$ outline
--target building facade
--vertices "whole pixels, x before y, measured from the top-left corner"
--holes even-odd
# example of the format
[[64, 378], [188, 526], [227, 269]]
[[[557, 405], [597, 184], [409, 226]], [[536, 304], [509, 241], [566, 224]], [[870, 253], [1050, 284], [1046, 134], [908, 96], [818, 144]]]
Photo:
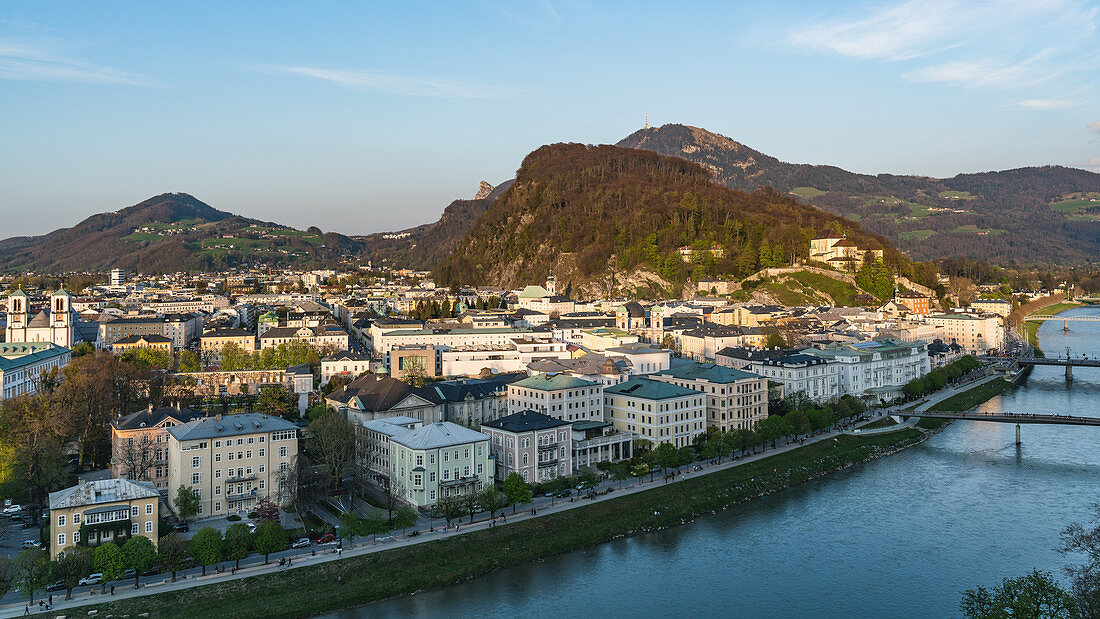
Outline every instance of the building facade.
[[767, 379], [755, 374], [710, 363], [694, 363], [682, 365], [650, 375], [653, 380], [666, 382], [704, 394], [707, 426], [725, 431], [742, 428], [749, 429], [768, 416], [768, 394]]
[[151, 482], [120, 479], [107, 479], [87, 482], [49, 494], [50, 557], [56, 560], [69, 549], [78, 545], [95, 546], [101, 543], [117, 542], [139, 535], [149, 538], [155, 547], [159, 540], [159, 503], [160, 495]]
[[639, 438], [651, 441], [655, 446], [661, 443], [669, 443], [678, 448], [691, 445], [696, 436], [706, 431], [706, 397], [703, 393], [667, 382], [638, 377], [604, 390], [605, 415], [618, 431], [637, 434]]
[[482, 424], [482, 432], [491, 437], [491, 451], [496, 463], [496, 479], [501, 482], [513, 473], [518, 473], [527, 483], [542, 483], [558, 477], [572, 476], [572, 453], [571, 426], [569, 422], [533, 411], [522, 411]]
[[407, 503], [416, 508], [427, 508], [435, 505], [441, 497], [460, 496], [480, 491], [485, 485], [493, 483], [494, 461], [490, 456], [490, 437], [480, 432], [448, 422], [439, 422], [407, 430], [389, 437], [390, 485]]
[[564, 374], [543, 373], [513, 383], [508, 386], [508, 409], [510, 414], [530, 410], [569, 422], [593, 420], [603, 420], [602, 392], [603, 385]]
[[169, 489], [168, 461], [168, 428], [188, 422], [203, 416], [201, 412], [186, 408], [175, 408], [169, 407], [154, 409], [150, 408], [111, 421], [112, 464], [111, 471], [114, 478], [153, 482], [158, 491], [166, 495]]

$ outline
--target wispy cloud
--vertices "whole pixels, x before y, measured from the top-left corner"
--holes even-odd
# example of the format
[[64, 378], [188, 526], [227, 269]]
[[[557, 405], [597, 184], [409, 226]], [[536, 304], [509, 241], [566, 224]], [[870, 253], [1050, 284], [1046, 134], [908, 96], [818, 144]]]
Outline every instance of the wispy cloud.
[[1100, 121], [1096, 121], [1098, 122], [1093, 122], [1086, 125], [1087, 127], [1088, 128], [1097, 133], [1100, 134]]
[[283, 74], [317, 79], [333, 83], [352, 90], [361, 91], [374, 91], [406, 96], [452, 98], [474, 98], [489, 99], [506, 98], [516, 95], [519, 91], [513, 88], [469, 83], [450, 80], [406, 76], [374, 71], [359, 71], [288, 65], [256, 65], [251, 68], [262, 72]]
[[1092, 157], [1087, 160], [1077, 162], [1077, 166], [1078, 165], [1085, 168], [1095, 172], [1100, 172], [1100, 157]]
[[1079, 102], [1055, 98], [1053, 99], [1028, 99], [1019, 102], [1019, 106], [1024, 108], [1038, 110], [1051, 110], [1077, 106]]
[[58, 50], [58, 46], [41, 43], [31, 43], [0, 39], [0, 79], [11, 80], [73, 82], [94, 84], [143, 85], [144, 81], [141, 77], [110, 67], [94, 64], [73, 58]]
[[860, 14], [849, 14], [804, 25], [789, 33], [788, 40], [796, 47], [809, 51], [884, 62], [924, 65], [902, 71], [906, 79], [918, 82], [935, 82], [974, 87], [1034, 87], [1070, 73], [1078, 73], [1096, 68], [1098, 9], [1082, 0], [909, 0], [904, 2], [870, 9]]

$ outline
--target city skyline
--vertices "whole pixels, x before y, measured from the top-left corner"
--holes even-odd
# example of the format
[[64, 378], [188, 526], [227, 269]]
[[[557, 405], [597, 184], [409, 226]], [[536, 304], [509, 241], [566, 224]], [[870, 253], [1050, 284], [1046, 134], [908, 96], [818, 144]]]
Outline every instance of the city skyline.
[[615, 143], [643, 124], [683, 123], [706, 128], [786, 161], [836, 165], [856, 172], [946, 175], [1053, 163], [1100, 171], [1100, 126], [1091, 85], [1099, 67], [1096, 3], [1064, 1], [1029, 3], [991, 1], [813, 5], [796, 1], [754, 8], [701, 3], [688, 12], [653, 4], [630, 8], [567, 2], [426, 4], [418, 9], [331, 4], [272, 9], [201, 4], [182, 10], [129, 3], [111, 15], [89, 5], [13, 3], [0, 16], [0, 102], [7, 145], [0, 163], [8, 173], [0, 198], [9, 214], [3, 237], [44, 233], [164, 192], [188, 192], [217, 208], [250, 217], [353, 234], [399, 229], [435, 220], [450, 200], [471, 197], [482, 179], [494, 184], [510, 178], [526, 153], [550, 142]]

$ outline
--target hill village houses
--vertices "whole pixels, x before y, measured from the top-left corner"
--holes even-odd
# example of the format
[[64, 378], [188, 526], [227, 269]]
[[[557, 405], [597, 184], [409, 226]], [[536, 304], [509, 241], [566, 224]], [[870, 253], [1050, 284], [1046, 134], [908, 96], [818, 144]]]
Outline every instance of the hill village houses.
[[[483, 287], [446, 291], [435, 288], [425, 272], [391, 271], [368, 286], [335, 288], [336, 272], [261, 271], [201, 277], [208, 292], [196, 290], [194, 276], [125, 276], [74, 295], [66, 291], [10, 290], [5, 299], [5, 342], [0, 345], [0, 381], [3, 399], [36, 392], [42, 371], [66, 367], [76, 346], [117, 354], [148, 348], [172, 355], [194, 350], [200, 365], [186, 372], [196, 398], [258, 394], [265, 385], [280, 384], [299, 398], [301, 411], [316, 401], [348, 418], [355, 429], [357, 466], [375, 486], [398, 489], [403, 502], [426, 509], [443, 497], [475, 491], [515, 473], [533, 483], [632, 457], [641, 446], [687, 446], [708, 429], [750, 429], [768, 415], [768, 400], [798, 392], [822, 402], [848, 394], [872, 403], [894, 399], [908, 382], [967, 353], [979, 354], [1002, 347], [1005, 333], [1002, 305], [987, 302], [967, 311], [937, 312], [930, 297], [914, 291], [901, 292], [886, 303], [860, 307], [789, 307], [731, 302], [727, 297], [707, 296], [720, 282], [700, 282], [700, 294], [687, 300], [573, 299], [561, 294], [554, 278], [516, 290]], [[151, 491], [160, 497], [157, 510], [174, 510], [168, 495], [181, 485], [199, 491], [202, 517], [247, 513], [261, 497], [287, 503], [286, 475], [302, 448], [304, 424], [259, 414], [212, 416], [171, 403], [114, 420], [110, 429], [115, 454], [147, 450], [148, 466], [127, 466], [126, 457], [115, 455], [113, 477], [141, 485], [71, 494], [57, 502], [71, 510], [81, 497], [139, 497]], [[258, 355], [292, 343], [318, 350], [319, 365], [245, 370], [221, 367], [227, 347]], [[815, 260], [856, 264], [873, 254], [838, 237], [813, 240]], [[451, 310], [446, 318], [412, 319], [412, 309], [434, 302]], [[769, 334], [782, 333], [792, 347], [764, 349]], [[280, 293], [271, 290], [308, 281], [308, 292]]]

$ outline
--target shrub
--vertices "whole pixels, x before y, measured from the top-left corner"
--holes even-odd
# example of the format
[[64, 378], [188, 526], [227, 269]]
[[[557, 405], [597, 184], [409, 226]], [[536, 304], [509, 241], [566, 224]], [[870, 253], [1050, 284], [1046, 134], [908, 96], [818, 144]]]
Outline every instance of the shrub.
[[233, 522], [240, 521], [241, 517], [236, 514], [234, 514], [227, 517], [227, 521]]

